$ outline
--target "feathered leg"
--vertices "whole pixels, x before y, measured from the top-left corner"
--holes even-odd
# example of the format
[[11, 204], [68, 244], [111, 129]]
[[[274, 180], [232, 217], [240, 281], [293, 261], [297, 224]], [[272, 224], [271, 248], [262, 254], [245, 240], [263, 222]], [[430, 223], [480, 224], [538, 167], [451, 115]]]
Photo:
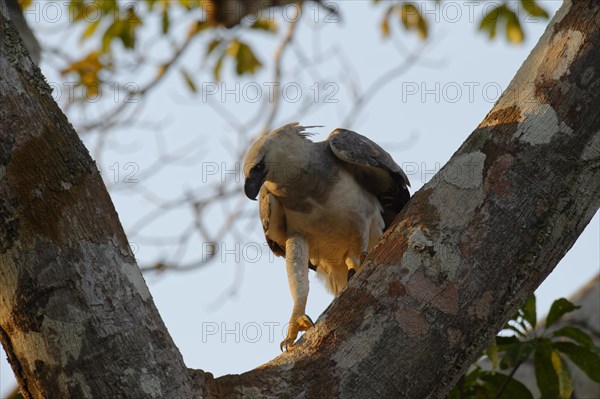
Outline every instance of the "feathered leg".
[[363, 236], [356, 238], [355, 245], [354, 243], [353, 248], [360, 249], [359, 252], [352, 253], [348, 253], [345, 260], [346, 265], [348, 269], [347, 280], [348, 282], [352, 278], [357, 271], [361, 268], [364, 261], [368, 253], [367, 251], [368, 247], [368, 238]]
[[286, 246], [286, 266], [291, 294], [294, 302], [293, 309], [289, 324], [287, 336], [285, 340], [279, 345], [281, 350], [287, 350], [293, 346], [299, 331], [304, 331], [313, 326], [313, 322], [305, 313], [305, 309], [309, 290], [308, 271], [307, 265], [309, 256], [307, 243], [304, 237], [295, 235], [287, 239]]

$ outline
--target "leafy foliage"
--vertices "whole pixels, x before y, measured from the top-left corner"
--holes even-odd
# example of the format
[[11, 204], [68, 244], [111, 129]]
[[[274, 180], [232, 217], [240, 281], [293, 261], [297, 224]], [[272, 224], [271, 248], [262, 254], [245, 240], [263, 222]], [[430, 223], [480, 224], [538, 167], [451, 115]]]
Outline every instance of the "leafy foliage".
[[547, 318], [546, 323], [546, 327], [553, 325], [557, 321], [565, 314], [579, 308], [579, 306], [576, 306], [569, 301], [563, 298], [560, 298], [553, 303]]
[[101, 59], [101, 54], [97, 51], [93, 51], [81, 59], [74, 62], [66, 68], [60, 71], [62, 76], [73, 74], [77, 76], [77, 85], [85, 88], [88, 97], [95, 97], [100, 90], [100, 84], [102, 83], [101, 74], [105, 70], [111, 67], [109, 65], [104, 63]]
[[[224, 2], [180, 0], [141, 0], [137, 2], [120, 2], [116, 0], [70, 0], [64, 3], [68, 6], [70, 20], [73, 26], [80, 26], [80, 43], [89, 46], [90, 50], [86, 56], [63, 68], [62, 73], [77, 80], [77, 84], [92, 91], [104, 83], [100, 74], [105, 70], [110, 73], [119, 70], [114, 60], [116, 52], [134, 53], [141, 58], [140, 40], [141, 30], [145, 26], [144, 35], [152, 34], [151, 29], [158, 27], [158, 35], [167, 39], [174, 51], [171, 59], [158, 66], [156, 76], [161, 77], [177, 59], [192, 40], [202, 36], [205, 47], [205, 61], [211, 66], [214, 78], [220, 80], [223, 67], [228, 59], [232, 61], [234, 73], [239, 76], [255, 74], [264, 65], [249, 42], [240, 39], [249, 32], [262, 32], [266, 34], [276, 34], [278, 30], [277, 22], [272, 18], [262, 18], [258, 15], [227, 21], [231, 14], [219, 9]], [[511, 43], [521, 43], [525, 36], [522, 24], [526, 18], [549, 18], [548, 13], [534, 0], [519, 0], [518, 6], [506, 0], [493, 7], [487, 7], [486, 12], [479, 24], [479, 29], [493, 39], [499, 30], [504, 30], [506, 39]], [[396, 23], [408, 32], [416, 33], [421, 40], [427, 39], [430, 33], [430, 23], [424, 9], [428, 2], [399, 0], [385, 2], [373, 0], [386, 6], [380, 28], [384, 36], [391, 35], [391, 26]], [[181, 14], [192, 17], [193, 21], [188, 28], [188, 35], [178, 49], [173, 31], [181, 22]], [[197, 87], [188, 68], [181, 67], [182, 74], [189, 89], [195, 93]], [[25, 9], [31, 5], [31, 0], [20, 0], [21, 6]], [[247, 6], [259, 12], [261, 2]], [[431, 4], [440, 5], [444, 0], [431, 0]]]
[[[235, 30], [226, 28], [222, 22], [215, 17], [214, 3], [205, 1], [201, 2], [186, 0], [145, 0], [134, 3], [125, 3], [114, 0], [68, 0], [67, 5], [72, 26], [82, 26], [79, 42], [93, 48], [86, 56], [73, 62], [62, 70], [62, 74], [77, 79], [77, 84], [88, 88], [100, 86], [103, 82], [100, 76], [105, 67], [112, 64], [116, 54], [141, 51], [138, 38], [142, 28], [148, 20], [157, 19], [159, 24], [147, 23], [151, 27], [158, 26], [160, 36], [167, 37], [175, 51], [173, 57], [158, 67], [157, 76], [161, 77], [176, 60], [191, 41], [201, 36], [213, 40], [206, 40], [205, 58], [213, 65], [213, 74], [216, 80], [220, 79], [221, 69], [226, 58], [233, 60], [235, 73], [239, 76], [246, 74], [255, 74], [263, 65], [250, 45], [239, 38], [250, 31], [277, 34], [278, 28], [276, 21], [258, 18], [250, 18], [240, 21]], [[174, 29], [174, 22], [183, 13], [191, 16], [197, 14], [204, 16], [191, 22], [185, 42], [177, 49]], [[185, 68], [179, 68], [189, 89], [194, 92], [197, 88], [190, 72]], [[27, 8], [31, 2], [23, 1], [21, 6]], [[144, 35], [150, 33], [145, 29]]]
[[492, 372], [483, 370], [479, 367], [475, 365], [475, 369], [460, 380], [456, 387], [451, 391], [448, 397], [450, 399], [475, 398], [490, 399], [496, 398], [500, 394], [504, 394], [508, 398], [533, 399], [531, 392], [519, 381], [500, 373]]
[[[528, 18], [537, 18], [548, 19], [550, 15], [534, 0], [520, 0], [520, 9], [512, 9], [513, 3], [505, 0], [494, 7], [487, 9], [479, 24], [479, 30], [485, 32], [490, 39], [494, 39], [499, 28], [504, 29], [507, 41], [514, 44], [518, 44], [524, 41], [525, 35], [522, 24]], [[388, 37], [391, 31], [390, 26], [390, 18], [395, 14], [399, 15], [399, 20], [401, 24], [406, 31], [413, 31], [417, 33], [422, 40], [428, 38], [428, 23], [427, 18], [423, 15], [423, 11], [424, 2], [417, 3], [409, 1], [400, 1], [390, 4], [386, 2], [388, 5], [381, 23], [380, 27], [384, 37]], [[442, 0], [436, 0], [435, 4], [439, 4], [443, 2]], [[380, 0], [374, 0], [375, 3], [380, 3]]]
[[421, 13], [417, 4], [412, 2], [405, 2], [397, 4], [393, 4], [388, 7], [381, 25], [381, 28], [384, 36], [389, 36], [390, 32], [390, 17], [395, 13], [397, 14], [401, 23], [405, 30], [410, 31], [414, 31], [418, 34], [420, 39], [426, 39], [428, 35], [428, 25], [426, 20]]
[[482, 20], [479, 27], [480, 31], [486, 31], [491, 39], [496, 36], [497, 28], [499, 23], [505, 25], [506, 37], [507, 40], [512, 43], [519, 43], [523, 42], [525, 36], [519, 20], [517, 14], [506, 5], [500, 5], [491, 10]]
[[[504, 327], [500, 334], [484, 352], [484, 357], [472, 366], [468, 373], [463, 376], [449, 394], [449, 399], [494, 398], [533, 398], [531, 392], [521, 383], [512, 377], [523, 362], [531, 361], [535, 369], [536, 382], [542, 398], [570, 398], [573, 393], [573, 383], [570, 369], [565, 359], [569, 359], [593, 381], [600, 382], [600, 349], [594, 345], [590, 336], [576, 326], [565, 326], [550, 333], [547, 329], [567, 314], [579, 308], [564, 298], [560, 298], [553, 303], [544, 326], [537, 328], [535, 298], [533, 294]], [[484, 370], [478, 363], [484, 358], [490, 361], [492, 370]]]

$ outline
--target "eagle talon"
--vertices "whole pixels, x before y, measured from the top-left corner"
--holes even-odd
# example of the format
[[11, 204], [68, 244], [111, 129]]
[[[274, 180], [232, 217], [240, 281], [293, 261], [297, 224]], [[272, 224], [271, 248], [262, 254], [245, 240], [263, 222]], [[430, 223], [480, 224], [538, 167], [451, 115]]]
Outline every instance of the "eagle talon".
[[314, 323], [308, 315], [304, 314], [295, 318], [292, 317], [292, 321], [290, 323], [287, 336], [285, 340], [281, 342], [280, 347], [281, 351], [289, 351], [289, 349], [293, 347], [298, 334], [301, 331], [305, 331], [312, 327], [314, 327]]
[[352, 268], [348, 269], [348, 271], [347, 277], [348, 283], [355, 274], [356, 272], [356, 270], [357, 269]]
[[281, 352], [284, 352], [284, 348], [286, 352], [290, 350], [290, 348], [294, 346], [294, 343], [288, 339], [285, 339], [285, 340], [281, 342], [280, 347]]

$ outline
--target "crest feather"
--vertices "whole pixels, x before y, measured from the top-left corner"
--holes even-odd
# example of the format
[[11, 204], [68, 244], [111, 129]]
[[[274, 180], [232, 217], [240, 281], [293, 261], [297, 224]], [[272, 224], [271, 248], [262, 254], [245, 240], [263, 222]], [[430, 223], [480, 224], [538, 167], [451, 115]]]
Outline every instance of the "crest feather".
[[301, 126], [298, 122], [294, 122], [285, 125], [273, 131], [271, 134], [276, 135], [276, 134], [292, 132], [301, 137], [307, 139], [312, 136], [316, 134], [315, 132], [308, 132], [304, 130], [307, 129], [323, 127], [322, 125]]

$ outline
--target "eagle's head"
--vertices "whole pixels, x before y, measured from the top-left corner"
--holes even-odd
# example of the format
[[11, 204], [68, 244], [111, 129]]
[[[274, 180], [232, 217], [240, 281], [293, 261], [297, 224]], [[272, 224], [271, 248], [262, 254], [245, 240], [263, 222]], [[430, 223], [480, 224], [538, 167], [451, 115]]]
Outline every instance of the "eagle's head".
[[244, 162], [244, 176], [245, 180], [244, 189], [246, 196], [254, 201], [267, 177], [267, 156], [271, 157], [271, 151], [268, 150], [273, 144], [267, 140], [268, 136], [264, 136], [255, 142], [250, 148], [246, 155]]
[[248, 198], [255, 200], [264, 182], [276, 176], [276, 169], [282, 169], [284, 166], [294, 162], [294, 156], [297, 152], [298, 147], [304, 143], [313, 143], [307, 137], [309, 133], [304, 132], [305, 127], [300, 126], [297, 122], [285, 125], [258, 139], [250, 148], [247, 153], [244, 161], [245, 193]]

